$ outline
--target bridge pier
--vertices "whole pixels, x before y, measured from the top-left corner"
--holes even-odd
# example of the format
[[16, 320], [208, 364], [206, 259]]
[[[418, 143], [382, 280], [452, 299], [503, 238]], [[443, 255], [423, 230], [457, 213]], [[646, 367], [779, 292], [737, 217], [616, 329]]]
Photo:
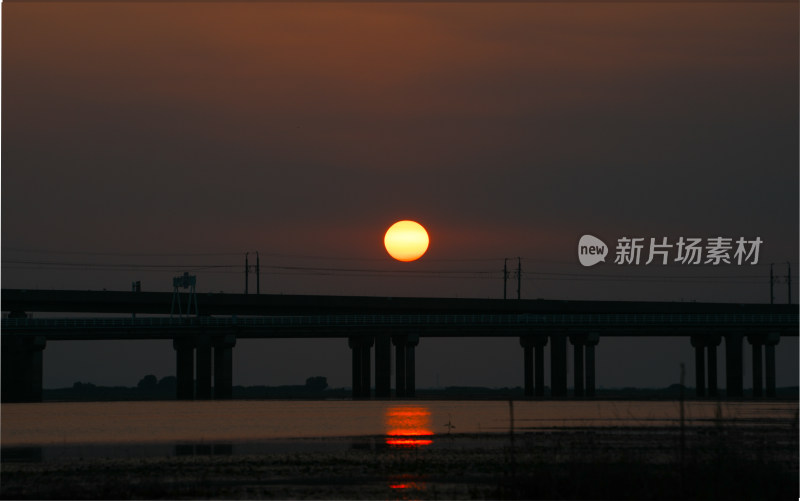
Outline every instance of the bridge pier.
[[599, 341], [599, 335], [596, 333], [584, 334], [571, 335], [569, 338], [574, 348], [574, 395], [578, 397], [585, 396], [594, 396], [595, 392], [595, 347]]
[[[232, 385], [233, 361], [232, 350], [236, 343], [236, 338], [233, 334], [216, 337], [206, 336], [192, 336], [173, 338], [173, 347], [176, 352], [176, 375], [177, 383], [176, 400], [211, 399], [232, 399]], [[212, 377], [213, 379], [213, 394], [212, 391]]]
[[780, 337], [779, 333], [770, 333], [765, 340], [765, 359], [766, 381], [766, 397], [776, 397], [776, 377], [775, 354], [775, 346], [779, 343]]
[[395, 347], [395, 364], [396, 368], [395, 387], [395, 396], [398, 398], [402, 398], [406, 396], [406, 361], [405, 338], [404, 336], [396, 336], [391, 339]]
[[701, 336], [692, 336], [690, 341], [695, 350], [695, 377], [696, 397], [705, 397], [705, 355], [704, 351], [705, 347], [705, 342]]
[[373, 337], [360, 336], [348, 338], [348, 344], [351, 349], [352, 357], [352, 395], [354, 399], [369, 398], [371, 389], [370, 357], [370, 353], [373, 342]]
[[586, 396], [591, 397], [595, 396], [595, 348], [599, 341], [599, 334], [595, 333], [590, 333], [584, 338], [585, 350], [586, 385]]
[[540, 397], [544, 395], [544, 347], [547, 343], [547, 336], [524, 336], [520, 337], [520, 343], [524, 351], [524, 390], [526, 398], [535, 396]]
[[194, 400], [194, 339], [186, 337], [173, 338], [173, 347], [176, 352], [176, 377], [177, 381], [176, 400]]
[[573, 345], [573, 349], [574, 387], [574, 396], [579, 397], [584, 395], [584, 364], [583, 335], [570, 336], [570, 341]]
[[[753, 397], [762, 397], [764, 394], [763, 389], [763, 384], [764, 369], [766, 369], [766, 393], [768, 397], [775, 397], [775, 369], [774, 348], [779, 341], [779, 336], [776, 332], [768, 335], [748, 335], [747, 339], [752, 348], [753, 392]], [[763, 348], [764, 356], [762, 360], [762, 349]]]
[[391, 397], [391, 338], [387, 335], [375, 337], [375, 398], [387, 399]]
[[212, 397], [212, 376], [213, 372], [212, 359], [212, 346], [211, 337], [206, 335], [196, 337], [196, 367], [195, 398], [199, 400], [210, 400]]
[[232, 398], [233, 378], [233, 363], [232, 350], [236, 343], [236, 337], [233, 335], [227, 335], [213, 339], [214, 355], [214, 399], [220, 400]]
[[415, 396], [415, 348], [420, 340], [418, 335], [393, 336], [392, 341], [395, 346], [396, 358], [396, 385], [395, 396], [399, 398], [410, 398]]
[[43, 352], [46, 346], [46, 338], [42, 336], [21, 336], [11, 335], [2, 337], [2, 375], [2, 388], [2, 403], [27, 402], [42, 402]]
[[[717, 378], [717, 364], [716, 347], [721, 343], [721, 336], [717, 335], [694, 335], [690, 337], [691, 344], [695, 350], [695, 384], [697, 397], [714, 397], [718, 395]], [[707, 376], [708, 385], [706, 389], [706, 377]], [[706, 352], [707, 354], [707, 367], [706, 364]]]
[[707, 358], [708, 362], [707, 366], [708, 376], [708, 397], [718, 397], [717, 364], [717, 347], [721, 342], [721, 336], [717, 335], [706, 337]]
[[550, 347], [551, 362], [551, 395], [554, 397], [562, 397], [567, 396], [567, 336], [563, 334], [554, 334], [550, 336], [551, 348]]
[[727, 397], [743, 397], [743, 361], [742, 344], [743, 334], [738, 332], [725, 334], [726, 358], [726, 367]]

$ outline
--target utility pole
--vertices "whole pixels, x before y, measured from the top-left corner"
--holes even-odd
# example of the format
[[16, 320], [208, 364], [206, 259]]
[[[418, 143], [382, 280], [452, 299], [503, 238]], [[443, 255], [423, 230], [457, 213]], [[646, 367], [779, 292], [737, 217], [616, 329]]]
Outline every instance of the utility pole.
[[770, 263], [770, 304], [774, 304], [774, 290], [773, 292], [774, 280], [773, 269], [774, 263]]
[[518, 281], [517, 294], [517, 300], [521, 299], [521, 257], [518, 257], [518, 264], [517, 277]]
[[257, 294], [260, 294], [260, 265], [259, 254], [257, 250], [256, 252], [256, 275], [257, 283], [256, 281], [257, 289]]
[[249, 270], [248, 257], [249, 253], [246, 253], [245, 256], [245, 270], [244, 268], [245, 274], [245, 294], [248, 294], [248, 289], [249, 289], [248, 285], [249, 275]]
[[791, 304], [791, 269], [790, 262], [787, 261], [787, 280], [788, 304]]
[[505, 258], [504, 261], [503, 279], [504, 283], [503, 299], [505, 300], [507, 297], [506, 291], [507, 289], [508, 269], [507, 264], [508, 258]]

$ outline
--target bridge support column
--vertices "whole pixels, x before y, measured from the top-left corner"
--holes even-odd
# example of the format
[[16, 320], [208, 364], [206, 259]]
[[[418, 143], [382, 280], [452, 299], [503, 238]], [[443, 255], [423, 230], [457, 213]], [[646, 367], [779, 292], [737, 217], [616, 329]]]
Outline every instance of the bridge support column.
[[554, 334], [550, 336], [551, 348], [550, 347], [551, 362], [551, 395], [554, 397], [562, 397], [567, 395], [567, 335], [562, 335]]
[[393, 336], [392, 341], [395, 346], [396, 356], [396, 389], [395, 393], [397, 398], [407, 398], [415, 396], [415, 348], [419, 341], [419, 336], [415, 335], [405, 335], [401, 336]]
[[395, 389], [395, 396], [398, 398], [404, 398], [406, 395], [406, 363], [405, 336], [396, 336], [391, 339], [395, 347], [395, 364], [396, 368]]
[[721, 336], [717, 335], [713, 335], [711, 336], [706, 336], [707, 358], [707, 367], [708, 375], [707, 379], [708, 385], [708, 397], [718, 397], [717, 362], [717, 347], [721, 342]]
[[780, 339], [780, 335], [777, 333], [771, 333], [766, 336], [765, 343], [765, 350], [766, 394], [767, 397], [776, 397], [776, 377], [775, 354], [775, 347], [778, 343]]
[[769, 397], [775, 396], [775, 368], [774, 347], [779, 341], [779, 333], [771, 333], [768, 335], [748, 335], [747, 338], [752, 347], [753, 392], [753, 397], [762, 397], [764, 394], [763, 381], [766, 374], [766, 395]]
[[717, 356], [716, 347], [721, 343], [721, 336], [717, 335], [694, 335], [690, 337], [691, 343], [695, 350], [695, 375], [696, 397], [703, 397], [707, 396], [712, 397], [718, 396], [717, 372]]
[[764, 343], [764, 336], [758, 335], [748, 335], [746, 340], [751, 344], [752, 352], [752, 387], [753, 397], [757, 398], [763, 396], [763, 366], [762, 347]]
[[369, 337], [349, 337], [348, 343], [352, 353], [352, 393], [354, 399], [370, 398], [371, 382], [370, 352], [373, 342], [373, 338]]
[[767, 390], [767, 397], [775, 397], [775, 347], [781, 339], [781, 335], [776, 332], [769, 333], [764, 341], [764, 369], [766, 370]]
[[523, 348], [524, 354], [524, 393], [526, 397], [543, 396], [544, 392], [544, 355], [543, 351], [544, 347], [547, 343], [547, 337], [540, 335], [520, 336], [520, 344]]
[[591, 397], [595, 396], [595, 348], [599, 341], [599, 334], [595, 333], [591, 333], [584, 339], [585, 347], [585, 359], [586, 381], [586, 396]]
[[577, 397], [584, 396], [584, 351], [583, 349], [585, 336], [581, 335], [570, 336], [570, 342], [573, 344], [574, 352], [573, 360], [574, 364], [574, 395]]
[[42, 336], [4, 336], [2, 343], [2, 382], [2, 402], [42, 402], [43, 351], [46, 346], [46, 338]]
[[547, 343], [547, 336], [542, 336], [536, 339], [534, 348], [535, 362], [535, 396], [540, 397], [544, 396], [544, 390], [545, 386], [544, 381], [544, 347]]
[[196, 379], [195, 398], [199, 400], [207, 400], [212, 398], [212, 344], [210, 336], [197, 336], [196, 347]]
[[742, 341], [743, 335], [740, 333], [730, 333], [725, 335], [726, 357], [726, 370], [727, 392], [727, 397], [743, 397], [743, 374], [742, 351]]
[[181, 400], [194, 400], [194, 340], [190, 338], [173, 338], [173, 347], [176, 352], [176, 376], [177, 382], [176, 399]]
[[379, 336], [375, 338], [375, 397], [385, 399], [391, 397], [391, 340], [389, 336]]
[[232, 376], [233, 366], [232, 350], [236, 343], [236, 337], [233, 335], [227, 335], [222, 337], [214, 339], [214, 399], [232, 399], [233, 378]]
[[696, 397], [705, 397], [705, 340], [703, 336], [691, 336], [691, 343], [695, 350], [695, 377]]
[[371, 395], [371, 349], [374, 343], [373, 337], [361, 338], [361, 348], [360, 352], [361, 356], [361, 398], [369, 399]]
[[406, 350], [406, 397], [415, 397], [415, 390], [416, 386], [415, 379], [415, 349], [419, 341], [419, 337], [415, 335], [407, 335]]
[[527, 337], [521, 337], [520, 342], [523, 348], [524, 356], [524, 395], [531, 398], [534, 394], [534, 347], [531, 339]]

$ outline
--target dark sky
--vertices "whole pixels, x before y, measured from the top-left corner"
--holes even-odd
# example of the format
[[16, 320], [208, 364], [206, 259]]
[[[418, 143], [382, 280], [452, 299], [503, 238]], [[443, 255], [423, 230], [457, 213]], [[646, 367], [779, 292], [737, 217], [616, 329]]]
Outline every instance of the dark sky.
[[[748, 302], [769, 302], [769, 262], [782, 277], [789, 260], [798, 285], [798, 6], [795, 2], [541, 3], [137, 3], [3, 3], [2, 287], [129, 290], [132, 280], [141, 280], [144, 290], [170, 291], [172, 277], [187, 270], [198, 275], [198, 291], [243, 292], [244, 252], [259, 251], [264, 293], [412, 296], [502, 297], [502, 258], [522, 256], [525, 298]], [[596, 235], [613, 247], [619, 237], [762, 238], [758, 265], [615, 265], [612, 260], [587, 269], [577, 263], [577, 242], [582, 234]], [[64, 386], [76, 380], [133, 385], [148, 371], [162, 377], [175, 371], [170, 343], [51, 343], [45, 353], [45, 386]], [[235, 384], [292, 384], [322, 374], [335, 386], [349, 385], [349, 355], [345, 341], [241, 341], [235, 353]], [[448, 341], [423, 340], [418, 350], [419, 386], [460, 384], [521, 385], [522, 354], [516, 339]], [[681, 361], [691, 368], [693, 357], [687, 340], [602, 340], [598, 350], [598, 386], [667, 385], [677, 381]], [[397, 219], [416, 219], [430, 230], [431, 248], [419, 262], [397, 264], [383, 251], [382, 234]], [[797, 338], [780, 341], [778, 385], [797, 383]], [[786, 283], [776, 284], [776, 301], [786, 302]]]

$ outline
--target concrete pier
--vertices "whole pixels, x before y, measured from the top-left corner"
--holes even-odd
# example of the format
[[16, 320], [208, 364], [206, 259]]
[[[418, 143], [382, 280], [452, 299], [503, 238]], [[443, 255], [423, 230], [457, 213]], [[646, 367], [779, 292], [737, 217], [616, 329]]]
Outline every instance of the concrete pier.
[[721, 342], [721, 336], [717, 335], [695, 335], [690, 338], [692, 347], [695, 349], [695, 384], [697, 397], [714, 397], [718, 396], [717, 370], [717, 355], [716, 348]]
[[756, 334], [747, 336], [747, 340], [751, 344], [752, 352], [752, 359], [753, 397], [759, 398], [764, 396], [764, 379], [766, 379], [766, 396], [771, 397], [775, 397], [775, 367], [774, 348], [779, 341], [779, 336], [776, 332], [766, 335]]
[[702, 336], [691, 336], [691, 343], [695, 351], [695, 379], [696, 397], [705, 397], [705, 342]]
[[739, 332], [725, 334], [726, 358], [726, 367], [727, 397], [743, 397], [743, 361], [742, 344], [743, 334]]
[[573, 345], [574, 353], [573, 360], [574, 364], [574, 395], [578, 397], [587, 396], [594, 396], [595, 392], [595, 348], [599, 341], [599, 335], [596, 333], [588, 334], [576, 334], [569, 336], [570, 341]]
[[551, 360], [551, 395], [554, 397], [562, 397], [567, 396], [567, 336], [563, 334], [555, 334], [550, 336], [550, 340], [551, 346], [550, 350]]
[[203, 335], [173, 338], [173, 347], [176, 353], [176, 375], [177, 383], [176, 396], [177, 400], [210, 399], [232, 399], [233, 376], [233, 349], [236, 343], [236, 337], [232, 335], [214, 336]]
[[233, 348], [236, 343], [236, 337], [232, 335], [218, 337], [213, 340], [214, 356], [214, 399], [220, 400], [232, 398], [233, 379]]
[[547, 336], [520, 336], [519, 343], [523, 350], [524, 362], [523, 371], [525, 383], [525, 396], [530, 398], [534, 396], [539, 397], [544, 396], [544, 348], [547, 343]]
[[396, 358], [396, 367], [395, 396], [399, 398], [411, 398], [415, 396], [415, 349], [419, 341], [419, 335], [403, 335], [392, 337], [392, 342], [395, 346]]
[[3, 336], [2, 345], [2, 388], [2, 402], [6, 403], [21, 402], [42, 402], [43, 352], [46, 346], [46, 338], [42, 336], [13, 336]]
[[396, 369], [395, 386], [395, 396], [401, 398], [406, 396], [406, 361], [405, 336], [396, 336], [391, 339], [395, 347], [395, 365]]
[[387, 335], [375, 337], [375, 398], [387, 399], [391, 397], [391, 338]]
[[212, 359], [212, 347], [211, 336], [196, 336], [196, 370], [195, 393], [195, 398], [199, 400], [210, 400], [212, 397], [212, 376], [213, 372]]
[[176, 352], [176, 377], [177, 381], [176, 400], [194, 400], [194, 341], [192, 338], [182, 337], [173, 339], [173, 347]]
[[595, 388], [596, 384], [595, 371], [595, 348], [599, 342], [599, 334], [595, 333], [589, 333], [584, 340], [585, 348], [586, 392], [586, 396], [591, 397], [595, 396]]
[[416, 386], [415, 379], [415, 349], [419, 341], [418, 336], [408, 336], [406, 344], [406, 368], [405, 372], [406, 376], [406, 397], [411, 398], [415, 397], [415, 390]]
[[706, 339], [707, 358], [708, 392], [708, 397], [718, 397], [718, 392], [717, 347], [721, 342], [721, 336], [717, 335], [707, 336]]
[[352, 359], [352, 395], [354, 399], [362, 399], [369, 398], [371, 393], [371, 379], [370, 352], [375, 338], [366, 336], [348, 337], [348, 344], [351, 349]]
[[576, 336], [570, 336], [570, 340], [573, 345], [573, 361], [574, 375], [573, 379], [574, 395], [577, 397], [584, 396], [584, 359], [583, 340], [584, 336], [578, 335]]

